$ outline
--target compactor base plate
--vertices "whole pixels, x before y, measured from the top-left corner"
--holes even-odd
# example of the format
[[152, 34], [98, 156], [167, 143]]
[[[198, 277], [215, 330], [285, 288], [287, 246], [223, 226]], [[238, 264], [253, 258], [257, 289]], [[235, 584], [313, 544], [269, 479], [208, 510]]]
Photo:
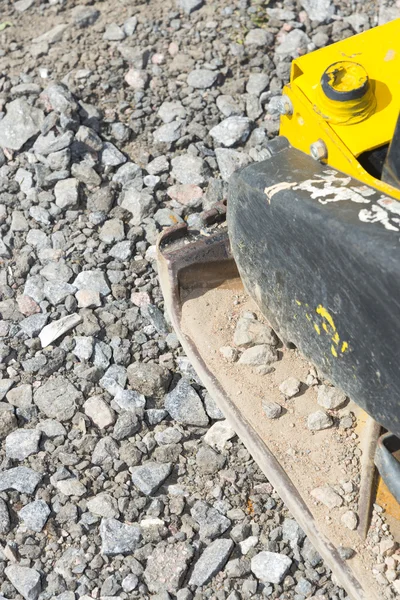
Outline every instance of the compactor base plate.
[[[185, 229], [179, 226], [164, 233], [158, 243], [158, 268], [167, 311], [183, 347], [201, 380], [247, 448], [320, 554], [331, 569], [352, 600], [377, 600], [384, 597], [372, 574], [373, 560], [367, 541], [363, 541], [358, 532], [347, 530], [341, 522], [341, 516], [349, 507], [345, 501], [342, 507], [331, 509], [317, 502], [311, 494], [312, 490], [326, 485], [335, 486], [349, 480], [355, 482], [355, 497], [357, 497], [362, 459], [363, 434], [368, 428], [358, 427], [356, 437], [351, 430], [340, 429], [337, 424], [340, 416], [352, 412], [356, 418], [360, 411], [352, 402], [333, 415], [336, 422], [334, 427], [312, 433], [307, 426], [307, 415], [318, 410], [316, 387], [303, 385], [295, 398], [285, 400], [279, 390], [279, 384], [291, 375], [305, 382], [311, 366], [296, 350], [278, 346], [279, 358], [270, 374], [260, 375], [255, 367], [226, 362], [220, 352], [220, 347], [233, 345], [233, 335], [237, 320], [243, 311], [249, 310], [257, 314], [260, 320], [265, 321], [256, 305], [243, 288], [235, 263], [230, 254], [226, 231], [220, 227], [210, 237], [199, 235], [191, 238]], [[280, 419], [268, 420], [262, 410], [262, 400], [279, 402], [284, 409]], [[339, 546], [352, 547], [355, 551], [354, 557], [346, 562], [341, 559], [337, 550]]]

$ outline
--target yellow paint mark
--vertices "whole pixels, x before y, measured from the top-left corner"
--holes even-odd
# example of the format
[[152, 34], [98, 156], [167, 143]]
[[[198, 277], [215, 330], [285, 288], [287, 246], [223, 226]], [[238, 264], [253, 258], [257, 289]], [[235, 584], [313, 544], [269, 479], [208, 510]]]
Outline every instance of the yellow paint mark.
[[295, 301], [300, 307], [302, 304], [302, 303], [296, 299]]
[[328, 328], [325, 322], [323, 322], [322, 324], [323, 330], [324, 328], [325, 332], [329, 334]]
[[308, 321], [311, 321], [311, 317], [308, 312], [307, 314], [306, 312], [306, 317]]
[[337, 358], [338, 355], [336, 350], [333, 344], [331, 346], [331, 352], [334, 357]]
[[348, 345], [348, 341], [347, 343], [346, 341], [342, 343], [341, 352], [343, 353], [347, 351], [349, 346]]
[[332, 338], [332, 341], [337, 345], [339, 344], [340, 338], [338, 332], [336, 332]]
[[321, 332], [320, 328], [318, 324], [314, 323], [314, 327], [316, 331], [320, 336]]
[[319, 305], [316, 309], [317, 314], [318, 314], [329, 323], [333, 331], [337, 331], [332, 317], [328, 311], [321, 305]]

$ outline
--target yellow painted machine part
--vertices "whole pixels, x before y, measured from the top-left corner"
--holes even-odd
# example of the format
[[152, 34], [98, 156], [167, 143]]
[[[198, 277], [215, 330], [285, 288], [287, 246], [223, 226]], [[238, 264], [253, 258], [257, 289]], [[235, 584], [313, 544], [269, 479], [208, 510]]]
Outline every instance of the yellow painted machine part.
[[[293, 60], [290, 83], [282, 91], [290, 98], [294, 109], [292, 115], [281, 116], [280, 134], [287, 137], [291, 145], [310, 155], [310, 145], [320, 139], [325, 143], [328, 151], [327, 159], [322, 161], [330, 166], [352, 176], [394, 198], [400, 199], [400, 190], [373, 177], [358, 162], [357, 157], [362, 153], [379, 147], [391, 141], [400, 108], [400, 18], [388, 23]], [[362, 66], [368, 75], [375, 105], [373, 111], [360, 121], [354, 123], [351, 118], [339, 123], [332, 115], [332, 101], [326, 98], [322, 101], [321, 77], [329, 66], [340, 61], [351, 61]]]

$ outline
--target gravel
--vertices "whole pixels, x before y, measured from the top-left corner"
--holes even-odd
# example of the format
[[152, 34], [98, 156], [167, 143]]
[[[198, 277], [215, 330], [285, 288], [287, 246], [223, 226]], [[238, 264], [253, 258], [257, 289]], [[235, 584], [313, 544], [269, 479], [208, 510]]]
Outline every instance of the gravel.
[[[151, 3], [74, 2], [5, 2], [0, 20], [14, 24], [1, 32], [0, 74], [0, 439], [4, 442], [0, 449], [0, 595], [8, 599], [73, 600], [79, 598], [167, 600], [290, 598], [301, 600], [318, 592], [321, 598], [345, 600], [346, 595], [331, 578], [330, 571], [304, 536], [196, 376], [166, 317], [154, 258], [157, 235], [167, 226], [182, 222], [201, 230], [200, 212], [227, 198], [227, 180], [235, 170], [269, 155], [268, 142], [278, 133], [279, 117], [265, 114], [288, 81], [291, 58], [376, 24], [369, 6], [350, 8], [342, 2], [291, 2], [269, 8], [255, 2], [215, 3], [191, 0]], [[275, 366], [278, 340], [272, 330], [249, 314], [241, 315], [226, 357], [235, 369], [266, 370]], [[291, 563], [281, 583], [267, 582], [250, 569], [255, 557], [269, 552]], [[347, 491], [339, 487], [312, 497], [326, 509], [356, 516], [355, 489]], [[345, 436], [352, 433], [352, 418], [344, 406], [330, 403], [340, 392], [327, 387], [330, 405], [322, 404], [325, 419], [346, 423]], [[374, 512], [378, 554], [389, 578], [392, 548], [382, 544], [384, 519]], [[301, 401], [301, 390], [283, 381], [284, 406]], [[283, 414], [280, 405], [269, 407], [267, 393], [262, 406], [267, 419]], [[304, 384], [323, 387], [315, 374]], [[395, 596], [396, 586], [387, 580], [386, 585]], [[340, 550], [349, 558], [353, 549]], [[333, 508], [324, 505], [328, 496]]]
[[258, 579], [264, 583], [273, 583], [278, 584], [282, 582], [292, 563], [292, 561], [288, 556], [272, 552], [263, 551], [254, 556], [251, 561], [251, 570]]

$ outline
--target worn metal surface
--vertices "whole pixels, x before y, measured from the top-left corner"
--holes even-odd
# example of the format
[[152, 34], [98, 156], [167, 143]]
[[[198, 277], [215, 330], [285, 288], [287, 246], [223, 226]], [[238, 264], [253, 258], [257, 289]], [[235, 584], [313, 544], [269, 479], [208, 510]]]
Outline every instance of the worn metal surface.
[[398, 366], [400, 327], [397, 317], [400, 309], [400, 206], [398, 202], [355, 180], [316, 162], [301, 152], [289, 147], [263, 162], [251, 165], [232, 175], [228, 205], [228, 227], [233, 255], [246, 288], [283, 341], [292, 343], [332, 381], [385, 428], [400, 436], [400, 403], [398, 397], [400, 374]]

